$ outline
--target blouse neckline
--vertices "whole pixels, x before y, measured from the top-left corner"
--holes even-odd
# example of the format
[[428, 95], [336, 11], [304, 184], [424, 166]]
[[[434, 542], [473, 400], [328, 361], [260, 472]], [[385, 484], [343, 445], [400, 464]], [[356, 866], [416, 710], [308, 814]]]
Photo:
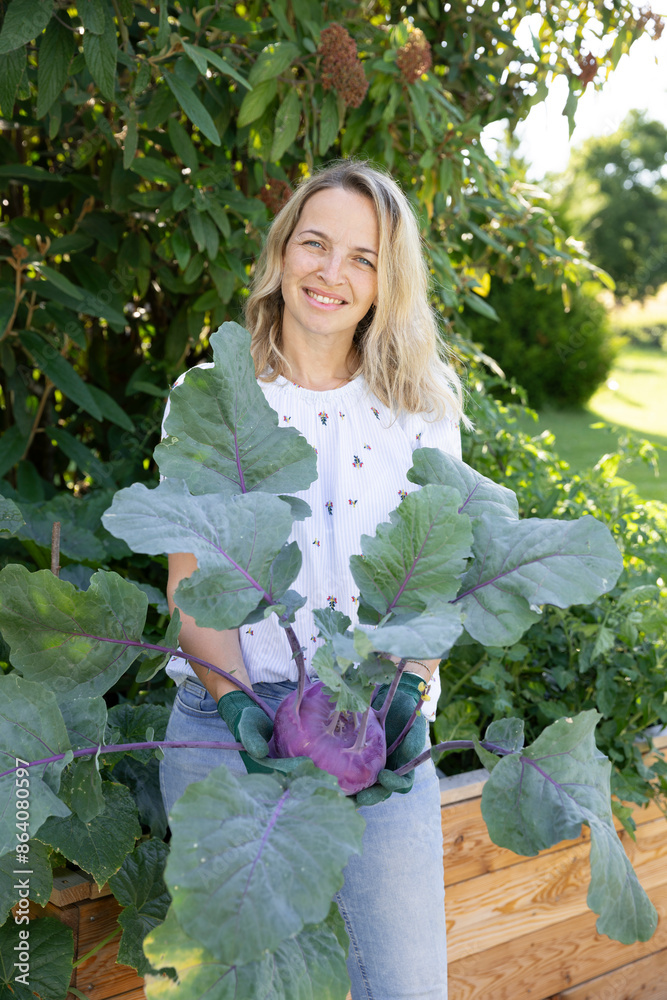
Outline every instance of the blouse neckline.
[[280, 374], [273, 383], [263, 383], [268, 386], [274, 385], [281, 390], [291, 392], [306, 401], [316, 401], [328, 398], [344, 399], [352, 396], [362, 391], [365, 386], [365, 381], [361, 374], [348, 382], [331, 389], [321, 390], [314, 390], [306, 388]]

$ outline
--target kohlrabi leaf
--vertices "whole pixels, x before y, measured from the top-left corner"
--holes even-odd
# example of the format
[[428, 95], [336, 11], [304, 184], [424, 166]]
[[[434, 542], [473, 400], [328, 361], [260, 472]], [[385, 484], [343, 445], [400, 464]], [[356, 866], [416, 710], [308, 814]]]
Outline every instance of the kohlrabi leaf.
[[597, 931], [624, 943], [649, 940], [656, 927], [657, 914], [636, 876], [614, 827], [610, 803], [610, 761], [597, 749], [594, 738], [594, 728], [601, 715], [591, 709], [571, 719], [561, 719], [546, 728], [534, 743], [521, 752], [510, 754], [499, 760], [484, 787], [482, 798], [482, 812], [492, 841], [519, 854], [532, 855], [561, 841], [578, 837], [583, 823], [589, 826], [591, 834], [591, 878], [587, 901], [590, 908], [599, 915]]
[[[111, 507], [102, 518], [109, 532], [125, 539], [134, 551], [151, 554], [191, 552], [198, 558], [198, 569], [178, 585], [175, 601], [184, 613], [192, 615], [199, 626], [226, 629], [238, 627], [263, 599], [269, 604], [277, 603], [292, 581], [282, 549], [291, 533], [292, 518], [289, 506], [275, 496], [259, 492], [234, 496], [225, 501], [217, 493], [193, 497], [181, 480], [166, 480], [153, 490], [138, 483], [117, 493]], [[280, 558], [277, 574], [282, 591], [271, 590], [273, 563]], [[298, 568], [290, 547], [289, 568], [296, 575]]]
[[193, 934], [190, 927], [182, 928], [172, 907], [163, 923], [149, 934], [144, 943], [145, 952], [155, 968], [175, 967], [178, 978], [147, 976], [146, 991], [148, 1000], [218, 1000], [345, 1000], [349, 987], [344, 951], [330, 927], [306, 927], [295, 937], [280, 944], [273, 954], [265, 954], [261, 959], [241, 966], [225, 964]]
[[353, 555], [350, 559], [351, 572], [360, 590], [363, 602], [383, 616], [390, 612], [417, 614], [425, 610], [430, 603], [448, 601], [456, 596], [471, 548], [472, 535], [469, 517], [457, 512], [461, 502], [459, 493], [451, 488], [439, 486], [426, 486], [422, 490], [409, 494], [389, 516], [391, 522], [378, 525], [375, 536], [361, 535], [362, 555]]
[[[339, 710], [363, 712], [369, 707], [374, 689], [376, 684], [390, 681], [396, 670], [396, 665], [391, 661], [377, 657], [366, 659], [361, 658], [354, 648], [353, 639], [339, 635], [334, 635], [333, 644], [328, 642], [316, 650], [312, 660], [312, 666], [318, 677], [334, 697]], [[339, 640], [343, 640], [340, 645], [340, 657], [333, 651]]]
[[613, 587], [623, 568], [622, 557], [607, 527], [589, 515], [572, 521], [533, 518], [520, 521], [484, 513], [473, 521], [473, 561], [463, 580], [455, 603], [462, 606], [466, 633], [484, 645], [504, 646], [513, 644], [538, 617], [538, 606], [549, 603], [562, 608], [577, 604], [590, 603]]
[[[31, 919], [29, 924], [29, 958], [26, 971], [16, 967], [17, 953], [22, 942], [19, 936], [20, 930], [28, 928], [27, 924], [16, 924], [13, 919], [7, 921], [0, 929], [0, 999], [5, 1000], [36, 1000], [36, 996], [44, 1000], [59, 1000], [66, 997], [72, 974], [72, 963], [74, 955], [73, 931], [60, 920], [48, 916], [37, 919]], [[25, 971], [25, 979], [18, 978]]]
[[178, 921], [223, 963], [240, 965], [257, 960], [308, 925], [325, 919], [333, 896], [343, 883], [342, 871], [351, 853], [360, 853], [364, 822], [352, 803], [340, 790], [335, 778], [318, 770], [310, 763], [311, 773], [291, 779], [283, 775], [234, 774], [221, 764], [203, 780], [189, 786], [170, 812], [171, 850], [165, 874]]
[[[41, 826], [36, 838], [62, 853], [65, 857], [93, 875], [99, 886], [103, 885], [111, 875], [118, 871], [126, 855], [133, 850], [136, 841], [141, 835], [141, 828], [138, 822], [136, 806], [129, 790], [124, 786], [115, 782], [104, 781], [102, 786], [105, 803], [104, 811], [86, 824], [73, 814], [63, 818], [52, 816]], [[63, 798], [67, 798], [67, 786], [63, 781]]]
[[194, 367], [187, 373], [183, 382], [171, 391], [169, 411], [165, 421], [165, 431], [168, 436], [155, 450], [155, 457], [162, 475], [186, 480], [193, 494], [220, 493], [228, 496], [258, 490], [276, 494], [305, 491], [317, 477], [315, 451], [295, 427], [279, 427], [277, 414], [269, 405], [256, 380], [253, 360], [250, 354], [250, 335], [239, 325], [229, 322], [223, 324], [210, 338], [215, 360], [211, 368]]
[[[72, 749], [77, 749], [103, 744], [107, 714], [106, 704], [102, 696], [90, 698], [71, 698], [67, 696], [61, 699], [60, 706]], [[96, 753], [88, 757], [81, 757], [74, 760], [71, 765], [69, 774], [71, 794], [69, 804], [73, 812], [85, 823], [89, 822], [104, 810], [104, 799], [101, 786], [102, 782], [99, 772], [99, 758]]]
[[[28, 681], [14, 672], [0, 676], [0, 773], [19, 766], [21, 761], [29, 763], [71, 750], [66, 729], [54, 695], [40, 684]], [[71, 810], [58, 796], [62, 772], [68, 760], [62, 759], [53, 763], [28, 768], [30, 806], [27, 817], [18, 816], [16, 807], [17, 793], [17, 776], [13, 772], [0, 778], [0, 856], [16, 848], [17, 822], [26, 823], [18, 829], [34, 837], [48, 816], [66, 817]]]
[[[19, 889], [28, 888], [29, 898], [42, 906], [46, 906], [53, 888], [53, 874], [49, 858], [49, 849], [37, 840], [29, 840], [27, 856], [30, 863], [23, 865], [16, 860], [17, 856], [15, 849], [0, 857], [0, 926], [4, 922], [12, 907], [20, 898]], [[23, 867], [30, 870], [30, 874], [25, 876], [17, 875], [17, 870]]]
[[510, 490], [481, 475], [461, 460], [438, 449], [423, 447], [415, 450], [413, 454], [413, 465], [407, 474], [408, 480], [423, 486], [430, 484], [438, 484], [455, 488], [461, 496], [459, 511], [465, 513], [472, 519], [486, 512], [502, 516], [518, 519], [518, 502], [515, 494]]
[[7, 537], [15, 534], [24, 522], [23, 516], [18, 506], [10, 499], [0, 496], [0, 537]]
[[484, 741], [505, 752], [518, 752], [524, 747], [524, 723], [522, 719], [512, 717], [493, 721], [487, 728], [484, 735]]
[[372, 640], [376, 650], [401, 657], [411, 657], [419, 659], [442, 658], [450, 651], [463, 629], [459, 609], [453, 604], [444, 604], [436, 609], [416, 616], [400, 615], [374, 630], [364, 630]]
[[146, 617], [147, 599], [144, 594], [117, 574], [103, 571], [94, 573], [88, 591], [81, 592], [46, 569], [31, 573], [21, 564], [9, 564], [0, 573], [0, 629], [10, 647], [13, 666], [23, 675], [55, 693], [59, 700], [73, 690], [78, 698], [104, 694], [122, 675], [138, 655], [139, 649], [130, 643], [140, 641]]
[[120, 869], [109, 878], [109, 885], [116, 899], [123, 908], [118, 920], [123, 929], [117, 959], [119, 963], [133, 967], [142, 978], [150, 971], [151, 967], [143, 952], [142, 943], [146, 935], [165, 919], [171, 900], [164, 879], [164, 868], [170, 848], [161, 840], [153, 838], [138, 844], [132, 853], [127, 855]]
[[318, 609], [313, 611], [313, 617], [319, 631], [318, 633], [321, 638], [326, 639], [332, 638], [336, 634], [343, 634], [349, 628], [351, 621], [349, 617], [341, 612], [328, 608]]

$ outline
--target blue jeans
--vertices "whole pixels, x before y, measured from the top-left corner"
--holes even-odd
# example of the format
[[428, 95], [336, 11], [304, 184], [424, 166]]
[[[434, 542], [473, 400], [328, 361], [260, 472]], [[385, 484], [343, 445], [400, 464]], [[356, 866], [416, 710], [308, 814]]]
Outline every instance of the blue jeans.
[[[385, 802], [359, 809], [366, 822], [362, 854], [351, 857], [344, 871], [344, 885], [335, 898], [350, 937], [348, 965], [353, 1000], [447, 1000], [446, 934], [439, 785], [432, 761], [418, 766], [413, 789], [405, 795], [394, 794]], [[197, 679], [187, 677], [177, 692], [165, 739], [234, 740], [217, 711], [216, 702]], [[160, 765], [160, 786], [167, 815], [190, 783], [201, 780], [215, 767], [223, 763], [235, 772], [246, 772], [238, 751], [168, 748]], [[275, 708], [296, 685], [292, 682], [253, 684], [254, 691]]]

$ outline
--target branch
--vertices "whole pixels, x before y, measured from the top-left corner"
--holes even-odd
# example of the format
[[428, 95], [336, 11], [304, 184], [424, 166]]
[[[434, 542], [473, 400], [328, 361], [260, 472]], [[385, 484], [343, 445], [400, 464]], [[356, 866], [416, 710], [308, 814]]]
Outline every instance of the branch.
[[403, 672], [407, 663], [407, 659], [402, 658], [398, 663], [396, 673], [392, 681], [386, 697], [378, 715], [378, 720], [384, 730], [385, 725], [385, 721]]

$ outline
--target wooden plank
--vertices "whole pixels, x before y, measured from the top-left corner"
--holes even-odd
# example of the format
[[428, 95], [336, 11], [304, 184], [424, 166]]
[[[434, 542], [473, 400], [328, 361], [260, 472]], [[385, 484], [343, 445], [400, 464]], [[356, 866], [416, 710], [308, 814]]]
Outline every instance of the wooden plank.
[[[116, 962], [120, 938], [120, 933], [76, 970], [76, 987], [84, 993], [89, 1000], [104, 1000], [143, 987], [143, 982], [134, 969]], [[121, 908], [113, 896], [107, 896], [100, 899], [88, 900], [75, 904], [79, 909], [79, 936], [77, 957], [83, 956], [117, 927], [117, 918]]]
[[[588, 843], [582, 843], [566, 849], [526, 859], [517, 865], [449, 886], [446, 890], [446, 909], [450, 958], [454, 960], [462, 955], [484, 950], [542, 928], [579, 915], [587, 910], [586, 897], [590, 876]], [[632, 842], [625, 832], [621, 836], [622, 843], [645, 890], [650, 894], [652, 889], [667, 882], [667, 841], [664, 818], [640, 825], [637, 831], [637, 843]]]
[[[443, 860], [446, 886], [512, 865], [523, 863], [523, 857], [496, 845], [489, 838], [486, 826], [481, 814], [480, 799], [471, 799], [444, 807], [441, 812], [444, 848]], [[667, 837], [667, 820], [657, 805], [651, 802], [647, 808], [635, 808], [634, 817], [637, 827], [656, 819], [663, 819]], [[562, 842], [540, 853], [540, 857], [589, 840], [589, 829], [584, 826], [581, 837], [575, 840]], [[620, 821], [615, 820], [616, 829], [620, 831], [622, 827]]]
[[480, 796], [484, 785], [488, 779], [490, 773], [484, 768], [457, 775], [448, 776], [440, 778], [440, 790], [441, 806], [463, 801]]
[[[622, 945], [595, 931], [596, 916], [589, 910], [574, 918], [561, 921], [482, 951], [472, 947], [455, 959], [449, 948], [449, 1000], [543, 1000], [548, 997], [565, 995], [558, 992], [589, 980], [593, 976], [616, 969], [656, 952], [663, 954], [667, 944], [667, 883], [650, 893], [659, 915], [658, 929], [648, 942]], [[594, 1000], [613, 1000], [601, 991], [594, 996]], [[665, 988], [661, 1000], [667, 995]]]
[[561, 992], [553, 996], [550, 1000], [625, 1000], [664, 1000], [667, 993], [667, 949], [662, 950], [607, 974]]
[[[145, 990], [142, 986], [124, 993], [115, 995], [107, 1000], [146, 1000], [146, 995]], [[68, 994], [67, 1000], [76, 1000], [75, 996]]]
[[92, 876], [87, 873], [74, 871], [64, 868], [53, 871], [53, 888], [48, 901], [55, 905], [62, 907], [90, 897], [91, 887], [94, 881]]

